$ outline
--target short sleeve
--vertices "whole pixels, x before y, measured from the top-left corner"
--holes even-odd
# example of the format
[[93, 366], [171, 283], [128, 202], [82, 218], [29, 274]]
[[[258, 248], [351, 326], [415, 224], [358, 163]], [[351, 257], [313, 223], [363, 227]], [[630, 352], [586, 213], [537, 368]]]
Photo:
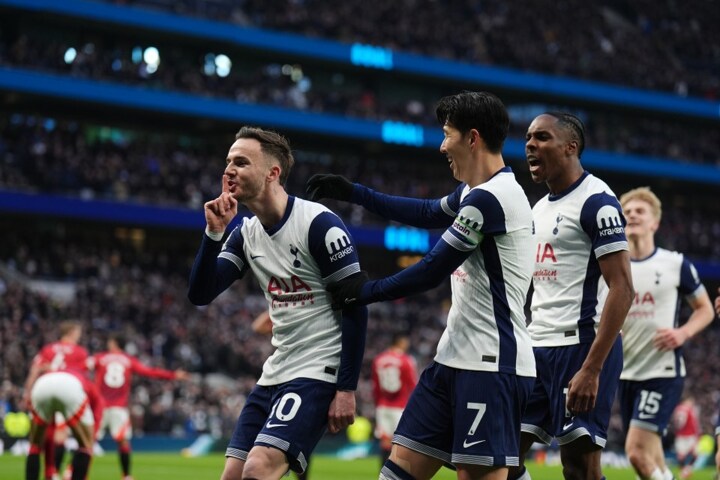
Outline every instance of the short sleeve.
[[680, 281], [678, 289], [683, 295], [693, 297], [705, 289], [701, 282], [697, 271], [693, 264], [683, 257], [680, 272]]
[[492, 193], [481, 189], [474, 189], [469, 192], [460, 204], [458, 213], [452, 225], [444, 233], [442, 237], [448, 244], [461, 251], [467, 251], [474, 250], [481, 241], [484, 236], [498, 235], [506, 232], [505, 214], [500, 203]]
[[581, 211], [580, 220], [583, 229], [590, 238], [592, 248], [597, 259], [609, 253], [624, 250], [628, 250], [628, 246], [624, 228], [626, 223], [621, 207], [616, 197], [605, 192], [601, 192], [588, 197]]
[[311, 254], [319, 266], [323, 281], [328, 282], [338, 281], [360, 271], [357, 248], [351, 235], [340, 218], [332, 212], [327, 211], [320, 214], [312, 221], [308, 234], [308, 240]]

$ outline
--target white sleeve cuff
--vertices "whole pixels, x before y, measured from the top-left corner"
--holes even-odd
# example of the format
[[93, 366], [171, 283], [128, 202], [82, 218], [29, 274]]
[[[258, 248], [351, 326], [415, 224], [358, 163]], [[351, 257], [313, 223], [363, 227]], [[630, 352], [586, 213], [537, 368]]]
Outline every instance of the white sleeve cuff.
[[205, 233], [208, 237], [214, 241], [221, 241], [223, 238], [225, 231], [217, 233], [215, 232], [211, 232], [207, 226], [206, 225]]

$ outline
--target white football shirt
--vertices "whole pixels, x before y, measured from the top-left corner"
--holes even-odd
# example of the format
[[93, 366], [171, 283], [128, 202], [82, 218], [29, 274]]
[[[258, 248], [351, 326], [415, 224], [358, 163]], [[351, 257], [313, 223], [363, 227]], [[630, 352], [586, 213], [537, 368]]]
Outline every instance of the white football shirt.
[[543, 197], [533, 208], [535, 246], [534, 250], [535, 264], [533, 283], [534, 290], [531, 303], [531, 321], [529, 328], [534, 346], [553, 347], [593, 342], [607, 294], [607, 287], [601, 274], [597, 259], [607, 254], [628, 249], [624, 230], [625, 220], [617, 198], [605, 182], [586, 172], [581, 178], [563, 193]]
[[679, 349], [672, 351], [661, 351], [653, 346], [653, 338], [658, 328], [673, 328], [678, 326], [679, 306], [681, 295], [690, 300], [706, 291], [693, 265], [680, 253], [657, 248], [650, 257], [640, 260], [633, 260], [631, 264], [633, 281], [636, 295], [623, 327], [623, 341], [624, 363], [621, 379], [639, 381], [655, 378], [685, 377], [685, 364]]
[[268, 302], [273, 326], [272, 343], [276, 350], [266, 361], [258, 384], [264, 386], [280, 384], [301, 377], [336, 383], [341, 351], [341, 312], [331, 310], [331, 295], [324, 289], [327, 283], [340, 280], [360, 271], [356, 248], [349, 233], [340, 219], [323, 205], [290, 196], [285, 218], [270, 230], [266, 230], [256, 217], [245, 218], [240, 226], [234, 228], [218, 257], [232, 261], [243, 274], [247, 268], [252, 270]]
[[525, 319], [524, 306], [531, 279], [533, 254], [532, 247], [532, 213], [526, 195], [515, 179], [511, 169], [506, 167], [486, 182], [471, 189], [466, 186], [462, 192], [459, 208], [453, 225], [443, 233], [442, 239], [457, 250], [473, 252], [451, 276], [452, 302], [447, 324], [438, 345], [435, 360], [444, 365], [464, 370], [496, 371], [534, 377], [536, 373], [534, 357]]

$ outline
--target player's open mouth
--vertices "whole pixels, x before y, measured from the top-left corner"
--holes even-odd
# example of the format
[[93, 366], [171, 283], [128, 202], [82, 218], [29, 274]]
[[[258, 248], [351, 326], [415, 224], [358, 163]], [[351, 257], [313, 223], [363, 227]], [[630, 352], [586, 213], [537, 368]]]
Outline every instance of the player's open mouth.
[[534, 172], [541, 168], [541, 161], [536, 158], [532, 156], [528, 156], [527, 158], [527, 162], [529, 166], [530, 172]]

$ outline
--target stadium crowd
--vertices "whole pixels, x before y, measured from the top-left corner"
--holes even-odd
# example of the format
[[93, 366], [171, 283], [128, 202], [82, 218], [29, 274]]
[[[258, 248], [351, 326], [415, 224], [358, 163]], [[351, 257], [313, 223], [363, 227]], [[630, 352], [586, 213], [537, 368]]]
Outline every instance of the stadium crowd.
[[[138, 249], [132, 243], [84, 238], [71, 228], [56, 226], [38, 235], [32, 229], [11, 235], [3, 242], [0, 260], [0, 315], [4, 320], [0, 325], [0, 395], [12, 408], [16, 407], [30, 362], [39, 348], [57, 337], [56, 327], [60, 320], [68, 318], [80, 319], [86, 327], [81, 343], [92, 352], [102, 350], [108, 332], [121, 331], [128, 339], [128, 351], [146, 363], [167, 368], [183, 368], [193, 373], [193, 380], [182, 385], [137, 378], [132, 389], [131, 414], [136, 432], [180, 435], [200, 433], [228, 436], [246, 396], [254, 384], [265, 359], [272, 351], [269, 338], [251, 331], [252, 318], [267, 307], [252, 278], [236, 283], [228, 295], [223, 295], [208, 307], [196, 308], [186, 298], [188, 269], [194, 253], [192, 247], [158, 251], [146, 248]], [[358, 394], [359, 413], [370, 418], [374, 411], [370, 381], [370, 361], [388, 344], [394, 332], [410, 333], [411, 352], [421, 368], [428, 364], [434, 355], [449, 303], [449, 288], [447, 281], [441, 288], [401, 301], [381, 303], [371, 306], [366, 353]], [[714, 347], [720, 340], [720, 329], [714, 326], [696, 338], [684, 350], [687, 361], [688, 377], [686, 388], [698, 399], [705, 431], [711, 432], [719, 400], [720, 366]], [[38, 280], [59, 280], [73, 286], [71, 295], [60, 298], [44, 289], [31, 286]], [[617, 419], [609, 441], [622, 446], [622, 434]], [[705, 283], [712, 292], [717, 285]]]
[[[158, 90], [180, 91], [206, 97], [230, 98], [243, 103], [253, 103], [374, 120], [394, 120], [437, 127], [434, 111], [434, 101], [449, 92], [446, 88], [428, 84], [411, 89], [391, 79], [382, 78], [360, 71], [350, 76], [340, 71], [309, 64], [280, 64], [247, 55], [234, 55], [235, 64], [226, 78], [215, 75], [216, 65], [205, 58], [207, 53], [197, 48], [170, 44], [165, 46], [159, 45], [160, 61], [156, 71], [151, 73], [141, 54], [133, 53], [140, 40], [100, 33], [71, 36], [51, 24], [43, 28], [35, 24], [36, 32], [4, 30], [0, 47], [0, 64], [25, 67], [90, 79], [117, 82]], [[716, 146], [720, 143], [720, 131], [712, 125], [699, 124], [690, 126], [682, 122], [636, 116], [585, 108], [581, 113], [589, 129], [588, 145], [595, 149], [656, 156], [697, 163], [720, 164]], [[513, 116], [512, 133], [515, 138], [523, 138], [532, 115], [522, 114], [528, 107], [527, 101], [507, 99], [510, 111], [521, 113]]]
[[[495, 0], [478, 3], [468, 0], [452, 1], [451, 8], [443, 2], [419, 2], [415, 0], [393, 2], [349, 0], [338, 5], [320, 0], [245, 0], [241, 2], [200, 0], [169, 1], [165, 0], [105, 0], [111, 3], [163, 10], [180, 14], [233, 22], [239, 25], [285, 31], [350, 43], [355, 42], [378, 45], [402, 51], [475, 63], [481, 63], [594, 80], [715, 99], [720, 95], [720, 80], [717, 74], [720, 51], [713, 46], [720, 44], [720, 34], [715, 27], [720, 19], [720, 13], [713, 3], [703, 0], [684, 2], [667, 2], [602, 0], [589, 5], [581, 0], [517, 3]], [[583, 29], [568, 29], [567, 25], [583, 25]]]
[[[252, 332], [251, 320], [267, 306], [252, 279], [239, 282], [209, 306], [197, 309], [187, 301], [187, 276], [198, 238], [178, 234], [169, 241], [149, 237], [143, 247], [52, 222], [44, 227], [28, 222], [26, 230], [6, 229], [0, 253], [0, 397], [15, 408], [31, 358], [42, 345], [57, 338], [55, 326], [60, 319], [77, 318], [85, 324], [83, 343], [91, 352], [103, 349], [106, 333], [120, 330], [129, 337], [129, 351], [149, 364], [192, 371], [195, 379], [182, 387], [138, 378], [133, 391], [132, 412], [136, 433], [167, 432], [178, 434], [206, 432], [227, 437], [271, 347], [268, 338]], [[718, 11], [701, 0], [693, 0], [678, 12], [668, 3], [606, 1], [589, 6], [579, 0], [564, 0], [549, 9], [542, 3], [522, 5], [511, 2], [453, 2], [453, 9], [436, 2], [401, 1], [393, 3], [294, 1], [114, 0], [121, 3], [340, 40], [383, 45], [403, 51], [674, 92], [716, 99], [720, 91], [720, 78], [711, 68], [718, 63]], [[24, 114], [8, 114], [0, 117], [0, 188], [196, 209], [217, 194], [216, 176], [224, 163], [226, 139], [147, 133]], [[203, 52], [163, 47], [161, 66], [152, 74], [143, 61], [132, 63], [133, 42], [81, 34], [72, 43], [50, 31], [40, 38], [3, 27], [0, 43], [0, 63], [159, 89], [373, 119], [395, 119], [436, 126], [431, 99], [445, 93], [428, 86], [422, 97], [383, 91], [377, 76], [348, 81], [340, 73], [309, 66], [271, 64], [255, 59], [226, 78], [203, 74]], [[417, 155], [438, 161], [413, 161], [408, 153], [386, 152], [374, 158], [346, 150], [318, 152], [300, 149], [287, 191], [302, 196], [305, 179], [319, 171], [334, 171], [383, 192], [418, 197], [439, 197], [453, 188], [445, 162], [435, 154], [417, 150]], [[720, 130], [654, 119], [622, 118], [616, 114], [588, 112], [591, 148], [659, 156], [719, 165]], [[358, 402], [361, 415], [372, 417], [368, 362], [388, 344], [393, 331], [410, 331], [412, 352], [421, 368], [432, 359], [449, 300], [446, 286], [405, 301], [374, 304], [370, 309], [369, 335]], [[659, 244], [707, 260], [720, 260], [720, 206], [707, 188], [689, 196], [686, 188], [660, 181], [653, 187], [665, 202]], [[684, 351], [688, 366], [687, 388], [700, 401], [704, 430], [710, 432], [719, 399], [720, 363], [716, 353], [720, 330], [715, 326], [693, 340]], [[377, 218], [347, 204], [331, 205], [352, 226], [385, 224]], [[613, 174], [604, 176], [618, 194], [647, 180]], [[513, 164], [519, 181], [526, 187], [533, 202], [546, 192], [531, 187], [524, 164]], [[70, 285], [70, 294], [62, 299], [37, 287], [42, 280]], [[587, 27], [577, 37], [563, 26], [580, 21]], [[518, 120], [512, 126], [514, 137], [523, 137], [527, 123]], [[66, 53], [74, 44], [76, 56], [68, 63]], [[705, 283], [714, 294], [717, 285]]]
[[[0, 119], [0, 188], [77, 196], [84, 198], [184, 207], [199, 210], [203, 203], [217, 194], [216, 173], [222, 167], [226, 153], [221, 135], [217, 140], [190, 136], [154, 135], [138, 131], [114, 129], [70, 121], [57, 121], [46, 118], [20, 114]], [[437, 199], [453, 188], [454, 183], [446, 173], [446, 163], [437, 154], [418, 151], [418, 158], [392, 157], [393, 153], [364, 156], [346, 149], [334, 153], [299, 150], [295, 152], [297, 163], [288, 186], [289, 192], [302, 196], [305, 180], [320, 170], [335, 171], [377, 190], [393, 194]], [[712, 240], [720, 236], [720, 207], [712, 199], [712, 193], [698, 190], [692, 198], [677, 193], [673, 185], [654, 185], [664, 202], [664, 217], [661, 235], [663, 246], [701, 258], [720, 259], [720, 244]], [[350, 225], [385, 225], [384, 221], [360, 208], [342, 203], [332, 203]], [[525, 186], [533, 204], [545, 191], [532, 185], [524, 165], [513, 164], [519, 182]], [[614, 189], [621, 192], [638, 186], [639, 179], [616, 175], [609, 178]], [[208, 168], [208, 162], [214, 160], [218, 168]], [[411, 161], [413, 169], [404, 168]]]
[[[195, 379], [187, 384], [177, 385], [137, 378], [132, 394], [133, 422], [139, 432], [161, 432], [179, 434], [202, 432], [229, 435], [246, 395], [254, 385], [265, 359], [273, 351], [268, 337], [252, 332], [252, 318], [267, 307], [252, 278], [236, 283], [229, 294], [220, 297], [208, 307], [196, 308], [187, 299], [187, 274], [194, 252], [192, 247], [175, 251], [136, 250], [134, 246], [122, 242], [83, 238], [60, 227], [43, 232], [42, 239], [37, 235], [11, 235], [3, 242], [0, 266], [0, 317], [7, 320], [0, 323], [0, 380], [4, 386], [3, 397], [16, 407], [20, 390], [32, 359], [41, 346], [57, 338], [56, 326], [63, 318], [79, 319], [85, 326], [83, 343], [92, 353], [103, 349], [108, 332], [122, 332], [128, 339], [128, 352], [144, 362], [165, 368], [183, 368], [195, 374]], [[443, 309], [447, 308], [447, 287], [412, 300], [383, 304], [372, 307], [364, 369], [358, 403], [362, 414], [371, 415], [373, 410], [369, 372], [371, 359], [388, 344], [393, 332], [410, 332], [414, 353], [422, 365], [429, 362], [442, 329]], [[62, 281], [73, 287], [71, 295], [61, 299], [46, 290], [37, 291], [27, 284], [33, 280]]]

